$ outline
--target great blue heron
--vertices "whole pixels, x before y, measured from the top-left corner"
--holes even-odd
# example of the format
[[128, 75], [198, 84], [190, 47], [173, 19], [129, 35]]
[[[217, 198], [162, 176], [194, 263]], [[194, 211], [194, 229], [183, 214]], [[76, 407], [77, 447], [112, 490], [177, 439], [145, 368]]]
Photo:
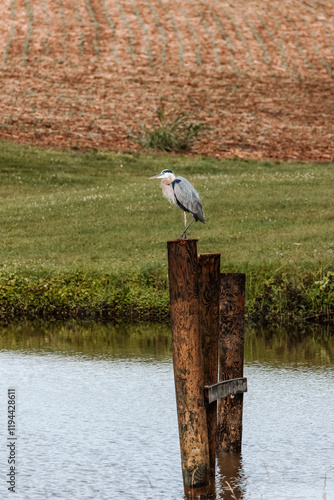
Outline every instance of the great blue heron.
[[[164, 196], [184, 211], [184, 220], [185, 228], [179, 239], [186, 238], [187, 231], [193, 221], [200, 221], [205, 224], [205, 218], [200, 197], [194, 187], [184, 178], [180, 176], [176, 177], [172, 171], [168, 169], [164, 169], [161, 173], [149, 178], [152, 179], [161, 178], [161, 186]], [[193, 217], [189, 224], [187, 226], [187, 218], [186, 214], [187, 212], [191, 213]]]

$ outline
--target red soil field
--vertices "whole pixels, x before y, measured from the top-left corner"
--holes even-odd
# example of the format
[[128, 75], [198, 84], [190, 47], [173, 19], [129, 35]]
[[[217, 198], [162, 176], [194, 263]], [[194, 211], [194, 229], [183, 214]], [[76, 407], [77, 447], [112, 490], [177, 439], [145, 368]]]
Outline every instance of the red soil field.
[[156, 109], [163, 102], [167, 113], [185, 111], [193, 113], [210, 127], [193, 146], [190, 153], [223, 158], [235, 157], [261, 159], [316, 161], [334, 161], [334, 0], [261, 0], [257, 1], [185, 0], [2, 0], [0, 8], [0, 138], [26, 144], [34, 144], [47, 147], [129, 151], [144, 150], [141, 146], [131, 141], [128, 134], [139, 131], [142, 123], [149, 127], [156, 121]]

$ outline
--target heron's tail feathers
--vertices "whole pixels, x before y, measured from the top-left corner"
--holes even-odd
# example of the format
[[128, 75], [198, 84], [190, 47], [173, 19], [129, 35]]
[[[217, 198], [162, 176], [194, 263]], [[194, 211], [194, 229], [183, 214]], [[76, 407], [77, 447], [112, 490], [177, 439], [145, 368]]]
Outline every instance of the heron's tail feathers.
[[203, 210], [201, 210], [201, 211], [195, 214], [193, 214], [194, 217], [196, 221], [200, 221], [205, 224], [206, 222]]

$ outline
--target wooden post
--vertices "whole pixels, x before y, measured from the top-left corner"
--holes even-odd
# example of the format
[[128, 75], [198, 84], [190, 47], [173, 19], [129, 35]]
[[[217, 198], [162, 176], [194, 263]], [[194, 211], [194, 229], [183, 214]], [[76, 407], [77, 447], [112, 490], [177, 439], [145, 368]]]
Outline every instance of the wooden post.
[[198, 317], [198, 277], [197, 240], [185, 239], [185, 240], [168, 241], [168, 259], [173, 359], [179, 431], [184, 491], [185, 495], [192, 498], [208, 495], [211, 491], [209, 452], [206, 410], [204, 402], [203, 359]]
[[[204, 382], [205, 387], [218, 383], [218, 349], [219, 327], [219, 304], [220, 282], [220, 254], [198, 254], [199, 272], [199, 317], [200, 333], [202, 338], [203, 354]], [[215, 476], [216, 446], [217, 422], [217, 401], [207, 405], [207, 414], [208, 434], [211, 476], [213, 481]]]
[[[245, 275], [238, 273], [221, 273], [220, 292], [220, 325], [219, 348], [219, 381], [243, 378], [244, 335], [245, 282]], [[229, 396], [224, 399], [219, 399], [218, 408], [217, 451], [240, 451], [242, 439], [242, 427], [243, 393], [239, 393], [234, 396]]]

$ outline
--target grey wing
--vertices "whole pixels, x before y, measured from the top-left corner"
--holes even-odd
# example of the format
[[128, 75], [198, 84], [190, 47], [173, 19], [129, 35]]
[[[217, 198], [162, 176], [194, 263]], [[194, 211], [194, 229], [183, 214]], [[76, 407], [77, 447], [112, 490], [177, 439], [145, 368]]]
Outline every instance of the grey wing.
[[181, 209], [192, 213], [195, 219], [205, 223], [205, 218], [202, 206], [201, 198], [193, 186], [183, 177], [179, 176], [174, 180], [172, 184], [175, 196], [176, 201], [178, 205]]

